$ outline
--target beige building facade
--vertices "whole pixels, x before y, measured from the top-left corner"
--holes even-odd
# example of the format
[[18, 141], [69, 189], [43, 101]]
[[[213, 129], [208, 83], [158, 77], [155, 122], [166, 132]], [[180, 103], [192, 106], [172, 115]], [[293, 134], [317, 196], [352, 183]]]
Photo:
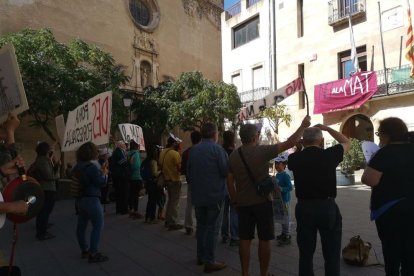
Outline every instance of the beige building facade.
[[[68, 1], [60, 0], [0, 0], [0, 35], [21, 30], [25, 28], [49, 28], [60, 42], [66, 43], [74, 38], [79, 38], [89, 43], [97, 44], [101, 49], [112, 54], [116, 62], [127, 66], [127, 74], [132, 77], [127, 88], [139, 92], [148, 85], [157, 86], [161, 81], [178, 78], [182, 72], [200, 70], [206, 78], [216, 81], [222, 80], [221, 65], [221, 49], [220, 20], [223, 4], [222, 0], [106, 0], [102, 1], [92, 0], [85, 1], [75, 0]], [[35, 141], [48, 140], [41, 132], [36, 132], [30, 138], [19, 130], [17, 134], [19, 140], [24, 146], [23, 150], [35, 148]], [[27, 121], [22, 129], [26, 129]]]
[[[303, 74], [309, 100], [309, 106], [312, 123], [324, 123], [352, 137], [379, 142], [374, 134], [381, 119], [391, 116], [398, 116], [406, 122], [410, 130], [414, 130], [414, 85], [409, 76], [409, 63], [404, 57], [407, 23], [406, 1], [396, 0], [380, 1], [380, 13], [378, 1], [370, 0], [332, 0], [328, 1], [282, 0], [240, 0], [240, 14], [233, 11], [231, 16], [226, 11], [221, 17], [227, 19], [227, 24], [222, 23], [222, 28], [227, 28], [228, 37], [226, 44], [223, 38], [223, 49], [233, 47], [230, 51], [254, 52], [257, 48], [254, 40], [239, 47], [234, 47], [235, 32], [250, 19], [260, 16], [260, 26], [271, 26], [264, 32], [259, 34], [259, 38], [268, 41], [268, 37], [273, 35], [272, 29], [273, 23], [269, 12], [248, 8], [253, 1], [255, 6], [275, 10], [275, 41], [274, 45], [276, 70], [275, 83], [277, 88], [285, 85]], [[350, 72], [351, 56], [351, 46], [348, 16], [351, 17], [360, 71], [376, 71], [378, 89], [372, 98], [358, 109], [338, 111], [321, 114], [313, 114], [314, 102], [314, 86], [348, 77]], [[287, 105], [288, 111], [294, 116], [290, 129], [282, 124], [279, 130], [279, 139], [287, 138], [300, 123], [307, 111], [303, 93], [297, 93], [285, 99], [282, 103]], [[232, 72], [239, 72], [237, 68], [223, 71], [223, 78], [231, 83]], [[273, 63], [272, 48], [267, 52], [267, 61], [261, 55], [260, 62], [269, 64]], [[382, 21], [381, 25], [385, 55], [382, 53], [380, 25], [380, 14]], [[269, 65], [266, 79], [274, 79]], [[400, 59], [400, 46], [401, 38], [403, 44], [401, 62]], [[223, 54], [223, 64], [231, 64]], [[384, 72], [383, 56], [385, 56], [385, 67]], [[260, 61], [248, 61], [252, 64]], [[239, 65], [241, 69], [247, 65]]]

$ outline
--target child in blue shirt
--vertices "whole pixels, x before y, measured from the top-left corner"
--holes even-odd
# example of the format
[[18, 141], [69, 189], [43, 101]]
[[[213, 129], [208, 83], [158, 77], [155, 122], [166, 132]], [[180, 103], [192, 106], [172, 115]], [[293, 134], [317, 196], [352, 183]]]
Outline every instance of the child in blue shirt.
[[274, 159], [275, 161], [275, 168], [277, 172], [275, 176], [277, 185], [276, 189], [279, 189], [281, 194], [282, 200], [287, 212], [287, 216], [284, 217], [282, 224], [282, 233], [277, 236], [278, 244], [280, 246], [290, 244], [291, 240], [290, 229], [290, 204], [292, 187], [291, 180], [290, 176], [285, 171], [287, 165], [288, 155], [286, 154], [282, 154]]

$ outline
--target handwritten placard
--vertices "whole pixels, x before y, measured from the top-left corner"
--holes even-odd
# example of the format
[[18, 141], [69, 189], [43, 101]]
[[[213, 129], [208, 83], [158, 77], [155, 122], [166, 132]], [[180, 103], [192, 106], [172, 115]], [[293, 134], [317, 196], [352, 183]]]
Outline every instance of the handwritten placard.
[[17, 115], [29, 109], [29, 108], [26, 96], [15, 53], [14, 48], [12, 44], [5, 44], [0, 50], [0, 123], [4, 122], [7, 119], [8, 113], [12, 112]]
[[145, 144], [144, 139], [143, 132], [141, 127], [137, 125], [126, 123], [128, 124], [119, 124], [118, 126], [124, 141], [128, 143], [132, 140], [136, 142], [139, 146], [139, 150], [144, 150], [145, 152]]
[[55, 122], [56, 126], [57, 136], [58, 136], [60, 145], [62, 145], [64, 142], [65, 124], [64, 119], [64, 115], [62, 114], [55, 117]]
[[98, 145], [107, 144], [109, 141], [111, 122], [112, 102], [112, 92], [108, 91], [100, 94], [90, 99], [86, 102], [79, 106], [74, 110], [69, 112], [66, 124], [63, 143], [62, 147], [62, 151], [73, 151], [83, 144], [90, 141]]

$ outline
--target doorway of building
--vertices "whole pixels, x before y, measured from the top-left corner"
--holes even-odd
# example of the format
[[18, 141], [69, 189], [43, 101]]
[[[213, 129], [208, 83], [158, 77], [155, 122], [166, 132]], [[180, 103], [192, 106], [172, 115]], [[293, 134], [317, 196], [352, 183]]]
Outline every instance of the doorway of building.
[[342, 129], [342, 133], [346, 136], [350, 138], [355, 138], [361, 141], [374, 141], [374, 128], [370, 118], [362, 114], [358, 114], [349, 118], [344, 124]]

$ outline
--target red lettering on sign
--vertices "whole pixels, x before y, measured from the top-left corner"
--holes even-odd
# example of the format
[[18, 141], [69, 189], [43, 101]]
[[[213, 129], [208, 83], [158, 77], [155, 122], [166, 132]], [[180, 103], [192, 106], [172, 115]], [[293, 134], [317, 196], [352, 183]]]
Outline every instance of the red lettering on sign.
[[101, 115], [102, 121], [102, 131], [104, 135], [108, 134], [109, 116], [109, 99], [110, 98], [106, 97], [103, 102], [102, 107]]
[[288, 84], [287, 88], [285, 90], [286, 95], [289, 96], [298, 91], [302, 88], [302, 82], [300, 78], [299, 78]]

